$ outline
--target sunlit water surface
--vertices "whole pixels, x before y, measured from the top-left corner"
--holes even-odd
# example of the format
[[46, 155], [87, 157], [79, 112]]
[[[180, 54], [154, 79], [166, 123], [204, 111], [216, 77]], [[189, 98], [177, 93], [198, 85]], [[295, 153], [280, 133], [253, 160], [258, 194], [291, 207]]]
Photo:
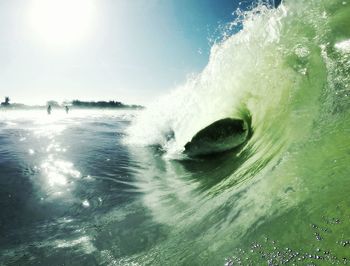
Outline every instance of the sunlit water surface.
[[[118, 246], [121, 254], [128, 254], [143, 246], [135, 244], [131, 234], [133, 227], [137, 228], [146, 215], [143, 210], [140, 214], [135, 207], [132, 212], [127, 209], [137, 201], [137, 194], [132, 185], [133, 172], [130, 167], [133, 163], [126, 148], [120, 143], [124, 130], [136, 111], [95, 110], [72, 110], [68, 115], [62, 110], [54, 110], [52, 115], [47, 115], [45, 110], [30, 111], [0, 110], [0, 204], [1, 208], [0, 225], [0, 252], [2, 261], [6, 264], [49, 265], [68, 264], [95, 265], [102, 262], [93, 254], [98, 250], [102, 250], [111, 246]], [[138, 240], [142, 242], [142, 235], [138, 234]], [[133, 243], [129, 247], [127, 242]]]

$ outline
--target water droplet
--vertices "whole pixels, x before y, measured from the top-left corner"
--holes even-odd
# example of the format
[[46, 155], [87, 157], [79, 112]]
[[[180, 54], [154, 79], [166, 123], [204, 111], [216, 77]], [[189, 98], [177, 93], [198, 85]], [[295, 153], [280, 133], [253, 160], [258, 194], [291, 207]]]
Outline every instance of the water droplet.
[[84, 200], [82, 203], [83, 207], [87, 208], [90, 207], [90, 204], [88, 200]]

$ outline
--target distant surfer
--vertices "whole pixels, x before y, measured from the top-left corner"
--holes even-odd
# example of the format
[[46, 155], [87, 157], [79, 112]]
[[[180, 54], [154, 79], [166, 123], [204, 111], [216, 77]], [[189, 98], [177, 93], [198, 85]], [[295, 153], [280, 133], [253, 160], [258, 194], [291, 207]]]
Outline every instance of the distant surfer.
[[51, 106], [52, 105], [48, 105], [47, 112], [50, 116], [52, 108]]
[[69, 109], [69, 108], [66, 104], [65, 109], [65, 110], [68, 115]]

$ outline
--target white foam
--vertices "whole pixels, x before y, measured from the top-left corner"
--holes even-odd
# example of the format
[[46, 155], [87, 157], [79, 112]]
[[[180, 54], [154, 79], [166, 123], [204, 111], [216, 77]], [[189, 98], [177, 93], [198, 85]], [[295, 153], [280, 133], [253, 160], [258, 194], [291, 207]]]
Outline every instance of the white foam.
[[350, 53], [350, 39], [344, 41], [342, 41], [335, 44], [335, 48], [341, 52], [346, 53]]
[[[221, 43], [216, 44], [212, 47], [208, 64], [201, 73], [188, 79], [185, 84], [177, 88], [170, 94], [160, 99], [137, 117], [129, 130], [126, 142], [138, 145], [160, 145], [169, 153], [178, 153], [182, 152], [186, 143], [201, 129], [217, 120], [229, 117], [240, 118], [242, 109], [252, 104], [253, 98], [266, 97], [274, 87], [278, 94], [280, 90], [274, 86], [282, 87], [287, 79], [279, 81], [278, 77], [282, 73], [271, 72], [271, 64], [277, 69], [283, 68], [277, 65], [281, 64], [279, 52], [275, 49], [280, 40], [280, 32], [283, 24], [281, 20], [288, 14], [286, 8], [282, 5], [277, 9], [270, 9], [262, 5], [253, 12], [244, 13], [243, 24], [243, 30], [225, 40]], [[166, 134], [173, 131], [175, 135], [175, 140], [170, 141]], [[279, 84], [273, 81], [278, 80]], [[259, 113], [262, 111], [255, 110]]]

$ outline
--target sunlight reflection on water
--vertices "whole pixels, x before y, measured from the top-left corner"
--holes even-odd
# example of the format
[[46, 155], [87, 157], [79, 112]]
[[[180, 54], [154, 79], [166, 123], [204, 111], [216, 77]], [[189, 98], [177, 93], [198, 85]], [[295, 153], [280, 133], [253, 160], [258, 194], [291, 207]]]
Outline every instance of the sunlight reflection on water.
[[[20, 239], [21, 242], [30, 243], [45, 254], [51, 262], [55, 257], [67, 252], [71, 254], [79, 254], [75, 257], [75, 262], [80, 260], [80, 254], [91, 254], [96, 250], [95, 243], [95, 231], [99, 228], [96, 224], [96, 217], [100, 217], [104, 213], [118, 211], [130, 200], [132, 193], [127, 191], [129, 187], [129, 178], [132, 173], [128, 167], [129, 159], [127, 150], [119, 144], [125, 127], [129, 124], [131, 118], [137, 114], [131, 110], [79, 110], [73, 109], [67, 114], [62, 110], [54, 108], [51, 115], [47, 114], [45, 109], [37, 110], [10, 110], [0, 109], [0, 136], [3, 164], [4, 182], [8, 182], [10, 188], [4, 197], [9, 203], [8, 209], [3, 212], [8, 213], [6, 222], [7, 228], [3, 229], [6, 239], [2, 240], [7, 245]], [[18, 245], [18, 250], [29, 255], [31, 250]], [[104, 221], [109, 221], [109, 214]]]
[[67, 161], [59, 160], [55, 160], [51, 155], [47, 160], [42, 163], [41, 168], [47, 177], [49, 185], [51, 186], [58, 185], [63, 185], [63, 186], [67, 184], [67, 176], [78, 178], [81, 176], [80, 172], [74, 169], [73, 164], [73, 163]]

